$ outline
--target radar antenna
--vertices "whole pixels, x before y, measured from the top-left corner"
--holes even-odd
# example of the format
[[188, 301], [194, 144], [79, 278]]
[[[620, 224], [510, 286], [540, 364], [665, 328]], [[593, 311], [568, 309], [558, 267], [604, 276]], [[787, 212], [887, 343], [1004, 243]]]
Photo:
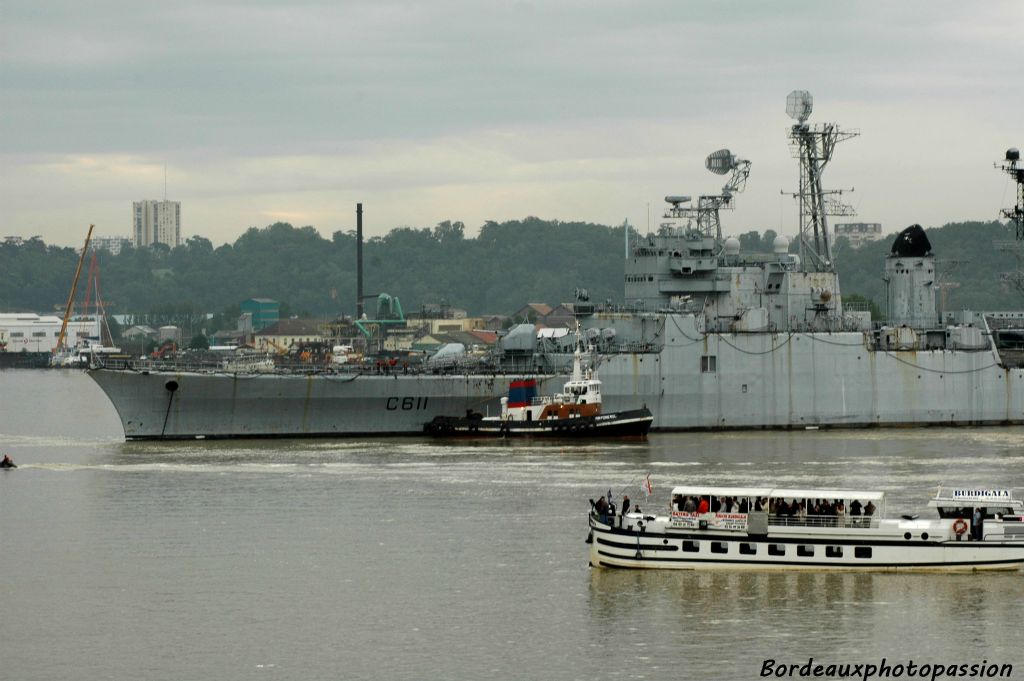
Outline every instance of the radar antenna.
[[1016, 148], [1010, 148], [1005, 153], [1004, 162], [993, 164], [1008, 175], [1016, 184], [1016, 205], [1012, 208], [1002, 209], [999, 214], [1013, 223], [1015, 230], [1015, 240], [995, 242], [1001, 251], [1012, 253], [1017, 258], [1018, 264], [1016, 271], [1012, 272], [1001, 273], [1000, 277], [1002, 281], [1010, 284], [1020, 291], [1024, 292], [1024, 230], [1024, 165], [1020, 161], [1020, 151]]
[[728, 149], [721, 149], [709, 154], [705, 163], [707, 169], [717, 175], [731, 174], [719, 195], [700, 195], [696, 206], [682, 207], [682, 203], [689, 203], [690, 196], [668, 196], [664, 199], [671, 204], [664, 217], [672, 219], [686, 219], [696, 222], [696, 229], [702, 236], [714, 238], [718, 242], [722, 242], [722, 232], [719, 213], [720, 209], [734, 209], [733, 195], [744, 190], [750, 172], [751, 162], [734, 156]]
[[835, 124], [829, 123], [812, 126], [806, 122], [813, 109], [813, 98], [808, 91], [795, 90], [788, 95], [786, 109], [788, 115], [797, 122], [790, 130], [790, 145], [794, 156], [800, 160], [800, 178], [799, 191], [790, 195], [799, 199], [800, 213], [800, 258], [805, 267], [809, 267], [817, 271], [835, 271], [827, 221], [827, 216], [850, 216], [855, 214], [852, 207], [843, 203], [837, 198], [844, 190], [823, 190], [821, 180], [824, 169], [832, 157], [836, 144], [859, 135], [859, 131], [843, 131]]

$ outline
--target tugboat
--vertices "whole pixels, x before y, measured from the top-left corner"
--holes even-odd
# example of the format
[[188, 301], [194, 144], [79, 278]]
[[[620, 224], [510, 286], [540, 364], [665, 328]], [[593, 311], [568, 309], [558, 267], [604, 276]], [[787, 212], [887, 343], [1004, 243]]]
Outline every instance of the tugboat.
[[565, 383], [562, 393], [551, 396], [538, 396], [535, 378], [511, 381], [508, 396], [501, 398], [501, 416], [488, 417], [469, 410], [464, 417], [438, 416], [423, 426], [427, 434], [439, 436], [465, 435], [486, 436], [611, 437], [645, 436], [651, 428], [654, 416], [646, 406], [639, 409], [610, 413], [601, 413], [601, 385], [596, 368], [589, 363], [587, 369], [583, 369], [583, 356], [582, 335], [578, 328], [572, 378]]

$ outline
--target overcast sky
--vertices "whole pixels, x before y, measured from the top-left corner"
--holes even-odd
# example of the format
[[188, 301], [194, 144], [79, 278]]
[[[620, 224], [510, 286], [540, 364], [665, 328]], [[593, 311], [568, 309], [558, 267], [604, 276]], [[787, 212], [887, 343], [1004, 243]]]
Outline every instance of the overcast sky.
[[483, 222], [527, 217], [657, 226], [667, 194], [716, 193], [724, 179], [703, 169], [705, 155], [724, 146], [753, 163], [747, 190], [723, 219], [726, 233], [768, 229], [794, 234], [796, 206], [779, 192], [795, 190], [799, 171], [787, 145], [786, 94], [804, 88], [815, 97], [811, 122], [835, 122], [862, 135], [839, 146], [824, 178], [827, 187], [848, 189], [860, 221], [881, 222], [886, 233], [916, 222], [928, 226], [969, 219], [990, 220], [1013, 201], [1013, 186], [991, 166], [1011, 146], [1024, 147], [1024, 2], [901, 1], [857, 2], [706, 2], [618, 0], [490, 2], [485, 0], [190, 2], [0, 0], [0, 235], [41, 235], [47, 242], [77, 246], [91, 222], [99, 235], [129, 235], [132, 200], [163, 197], [166, 166], [166, 198], [182, 201], [182, 238], [198, 233], [218, 244], [232, 241], [247, 228], [281, 221], [314, 226], [325, 235], [354, 228], [354, 204], [363, 201], [368, 234], [461, 219], [472, 235]]

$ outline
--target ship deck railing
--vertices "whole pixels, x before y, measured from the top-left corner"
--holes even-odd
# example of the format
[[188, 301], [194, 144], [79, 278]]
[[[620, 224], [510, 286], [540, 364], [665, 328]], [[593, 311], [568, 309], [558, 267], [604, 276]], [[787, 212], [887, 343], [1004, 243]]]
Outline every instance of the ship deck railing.
[[879, 526], [879, 516], [851, 516], [847, 515], [841, 516], [828, 515], [796, 516], [781, 516], [772, 514], [768, 518], [768, 525], [773, 526], [843, 528], [866, 528]]
[[[92, 364], [92, 368], [102, 368], [115, 370], [183, 372], [191, 373], [318, 373], [351, 374], [374, 373], [376, 368], [358, 365], [325, 365], [296, 362], [292, 363], [275, 363], [273, 367], [266, 365], [266, 357], [261, 358], [221, 360], [176, 358], [172, 360], [148, 359], [98, 359]], [[392, 373], [402, 373], [402, 367]]]

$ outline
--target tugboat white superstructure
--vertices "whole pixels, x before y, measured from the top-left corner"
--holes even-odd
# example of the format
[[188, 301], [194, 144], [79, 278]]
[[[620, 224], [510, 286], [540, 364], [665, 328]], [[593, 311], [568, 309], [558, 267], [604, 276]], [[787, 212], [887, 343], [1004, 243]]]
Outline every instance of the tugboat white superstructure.
[[921, 519], [915, 514], [886, 519], [884, 492], [862, 491], [682, 486], [673, 489], [669, 512], [655, 515], [634, 512], [610, 516], [604, 499], [593, 505], [589, 516], [590, 566], [620, 568], [801, 570], [930, 571], [1016, 570], [1024, 566], [1024, 504], [1007, 490], [941, 489], [928, 505], [937, 509], [939, 518]]

